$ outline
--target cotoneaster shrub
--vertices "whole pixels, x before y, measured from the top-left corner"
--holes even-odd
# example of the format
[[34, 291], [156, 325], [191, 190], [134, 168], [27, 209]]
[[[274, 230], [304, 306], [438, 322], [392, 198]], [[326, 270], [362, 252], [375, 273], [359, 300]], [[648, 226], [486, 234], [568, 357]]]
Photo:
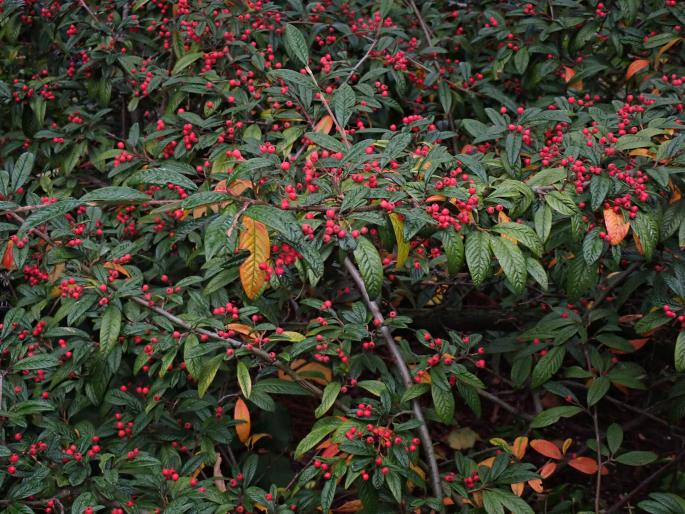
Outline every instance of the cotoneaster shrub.
[[682, 472], [685, 405], [685, 240], [683, 87], [685, 10], [678, 1], [429, 2], [365, 1], [286, 2], [0, 0], [0, 225], [3, 323], [0, 328], [0, 511], [7, 514], [56, 513], [455, 512], [481, 513], [684, 512]]

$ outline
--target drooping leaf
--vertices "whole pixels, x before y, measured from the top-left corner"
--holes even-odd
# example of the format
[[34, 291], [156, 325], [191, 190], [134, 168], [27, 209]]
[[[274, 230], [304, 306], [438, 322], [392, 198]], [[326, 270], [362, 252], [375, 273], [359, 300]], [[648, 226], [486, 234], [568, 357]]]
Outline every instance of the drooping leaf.
[[264, 224], [249, 217], [245, 216], [242, 219], [243, 225], [243, 229], [240, 235], [238, 249], [245, 250], [251, 252], [239, 268], [241, 283], [246, 295], [251, 299], [256, 298], [261, 292], [266, 282], [267, 271], [264, 268], [270, 256], [271, 245], [267, 228]]

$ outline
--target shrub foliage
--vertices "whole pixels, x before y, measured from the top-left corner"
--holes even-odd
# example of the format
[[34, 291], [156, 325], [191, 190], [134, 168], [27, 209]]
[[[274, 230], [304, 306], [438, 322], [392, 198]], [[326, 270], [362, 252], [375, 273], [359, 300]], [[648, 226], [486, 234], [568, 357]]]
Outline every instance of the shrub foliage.
[[683, 513], [685, 480], [675, 464], [682, 458], [685, 408], [685, 241], [683, 85], [685, 10], [677, 0], [416, 2], [351, 0], [299, 1], [0, 0], [0, 248], [4, 321], [0, 327], [0, 511], [9, 514], [50, 513], [405, 512], [618, 512], [630, 505], [655, 514]]

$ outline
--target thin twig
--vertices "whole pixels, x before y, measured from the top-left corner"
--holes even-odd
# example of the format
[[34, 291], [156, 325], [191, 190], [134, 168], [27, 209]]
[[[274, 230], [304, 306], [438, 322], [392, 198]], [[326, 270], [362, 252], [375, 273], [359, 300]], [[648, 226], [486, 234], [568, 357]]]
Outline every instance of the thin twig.
[[230, 239], [232, 234], [235, 230], [239, 222], [241, 217], [244, 213], [250, 206], [253, 203], [246, 201], [240, 209], [236, 213], [232, 221], [230, 226], [227, 231], [226, 234], [227, 239]]
[[325, 97], [324, 93], [321, 89], [310, 67], [307, 65], [305, 69], [316, 86], [319, 91], [320, 99], [329, 115], [332, 119], [337, 130], [341, 137], [346, 148], [349, 149], [351, 146], [349, 141], [345, 130], [339, 123], [332, 111], [328, 102]]
[[[393, 339], [389, 327], [384, 324], [384, 318], [380, 311], [378, 304], [373, 300], [369, 296], [359, 271], [355, 265], [349, 258], [345, 258], [344, 264], [360, 292], [364, 301], [372, 312], [373, 318], [381, 324], [381, 332], [390, 351], [396, 366], [407, 388], [413, 384], [409, 371], [397, 345]], [[411, 403], [414, 416], [421, 424], [418, 429], [427, 462], [433, 496], [442, 500], [442, 493], [439, 472], [430, 433], [421, 407], [415, 398]]]
[[348, 83], [348, 82], [354, 74], [368, 58], [375, 47], [379, 40], [380, 31], [382, 27], [382, 23], [379, 23], [375, 36], [368, 49], [364, 55], [355, 65], [349, 73], [343, 83]]
[[431, 38], [431, 34], [430, 30], [423, 19], [420, 12], [418, 8], [413, 0], [408, 0], [408, 2], [414, 11], [421, 27], [423, 31], [426, 42], [428, 47], [432, 46]]
[[618, 512], [623, 506], [629, 502], [643, 490], [648, 485], [662, 476], [673, 466], [680, 462], [685, 456], [685, 450], [683, 450], [669, 462], [647, 477], [636, 486], [630, 493], [623, 497], [615, 504], [604, 512], [607, 514], [613, 514]]
[[[318, 397], [322, 397], [322, 392], [320, 388], [307, 380], [300, 377], [297, 373], [284, 363], [278, 361], [274, 361], [268, 353], [252, 346], [249, 347], [240, 341], [229, 337], [224, 337], [215, 332], [193, 326], [162, 308], [154, 305], [153, 303], [137, 297], [131, 297], [133, 301], [165, 317], [174, 323], [189, 331], [205, 335], [213, 339], [222, 341], [228, 343], [235, 348], [240, 348], [244, 349], [261, 360], [275, 366], [289, 376], [296, 382], [309, 391]], [[345, 410], [344, 406], [340, 404], [338, 407]]]
[[527, 421], [531, 421], [535, 417], [522, 411], [511, 405], [497, 396], [486, 391], [481, 389], [476, 390], [480, 396], [498, 405], [507, 411]]

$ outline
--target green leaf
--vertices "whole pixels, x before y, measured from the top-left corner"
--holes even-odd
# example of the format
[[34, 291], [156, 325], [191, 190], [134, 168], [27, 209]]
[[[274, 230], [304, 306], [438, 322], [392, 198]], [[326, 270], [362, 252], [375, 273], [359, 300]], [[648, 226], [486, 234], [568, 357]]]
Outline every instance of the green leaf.
[[543, 243], [547, 241], [551, 231], [552, 221], [553, 216], [552, 211], [548, 205], [540, 205], [537, 209], [534, 215], [534, 220], [535, 230], [540, 239]]
[[609, 450], [612, 454], [616, 452], [620, 447], [623, 441], [623, 431], [620, 425], [616, 423], [612, 423], [608, 428], [606, 434], [607, 443]]
[[455, 404], [454, 393], [450, 390], [445, 390], [439, 387], [435, 384], [431, 384], [431, 392], [436, 414], [441, 421], [446, 424], [450, 424], [454, 418]]
[[299, 459], [308, 451], [318, 444], [323, 439], [340, 425], [340, 420], [333, 418], [323, 418], [313, 429], [310, 433], [301, 440], [295, 450], [295, 459]]
[[681, 330], [677, 337], [675, 346], [674, 359], [676, 371], [681, 372], [685, 372], [685, 330]]
[[531, 379], [532, 381], [532, 387], [538, 387], [549, 380], [561, 367], [565, 356], [566, 350], [565, 346], [555, 346], [550, 349], [545, 356], [540, 359], [533, 370]]
[[598, 227], [594, 227], [586, 236], [583, 242], [583, 256], [587, 264], [594, 264], [600, 257], [604, 248], [604, 241], [598, 237], [601, 231]]
[[334, 404], [336, 400], [341, 389], [341, 384], [337, 382], [330, 382], [325, 386], [323, 393], [321, 403], [315, 411], [315, 415], [318, 419], [325, 414]]
[[298, 59], [302, 65], [307, 65], [309, 60], [309, 52], [307, 43], [301, 31], [291, 24], [286, 24], [284, 41], [288, 52]]
[[654, 452], [646, 451], [630, 451], [615, 457], [615, 460], [621, 464], [632, 466], [640, 466], [649, 464], [657, 460], [658, 456]]
[[521, 47], [516, 53], [514, 57], [514, 63], [517, 73], [522, 74], [526, 71], [530, 58], [529, 53], [526, 47]]
[[201, 58], [203, 54], [202, 52], [195, 52], [187, 54], [182, 57], [176, 62], [172, 71], [172, 75], [176, 75], [189, 66], [197, 60]]
[[543, 251], [543, 246], [540, 239], [533, 229], [526, 225], [512, 222], [498, 224], [491, 229], [498, 233], [503, 234], [519, 242], [531, 250], [538, 257], [542, 255]]
[[38, 209], [27, 218], [21, 226], [19, 231], [20, 235], [26, 234], [29, 230], [54, 218], [64, 215], [75, 208], [81, 205], [81, 200], [67, 199], [51, 204], [46, 207], [42, 207]]
[[151, 200], [150, 196], [137, 190], [128, 187], [114, 186], [109, 186], [92, 191], [81, 197], [80, 201], [85, 203], [95, 201], [125, 203], [141, 201], [143, 202]]
[[29, 370], [44, 369], [59, 366], [59, 360], [56, 356], [48, 355], [34, 355], [18, 361], [12, 365], [12, 370], [16, 372], [21, 371]]
[[205, 395], [215, 378], [219, 368], [223, 360], [223, 355], [217, 355], [207, 362], [204, 365], [198, 381], [198, 395], [201, 399]]
[[330, 509], [335, 498], [336, 486], [336, 480], [332, 478], [325, 482], [321, 490], [321, 504], [322, 512], [326, 513], [330, 512]]
[[160, 167], [146, 170], [142, 170], [134, 174], [128, 179], [128, 183], [132, 185], [145, 184], [161, 185], [165, 186], [170, 183], [184, 188], [188, 190], [193, 190], [197, 189], [197, 185], [188, 178], [177, 171], [169, 168]]
[[653, 253], [659, 240], [660, 231], [658, 223], [653, 215], [647, 212], [638, 212], [635, 218], [630, 223], [632, 228], [640, 243], [641, 252], [648, 261], [652, 259]]
[[109, 305], [105, 311], [101, 320], [99, 338], [101, 351], [107, 353], [111, 352], [118, 342], [118, 337], [120, 333], [122, 317], [121, 312], [115, 305]]
[[466, 262], [475, 287], [479, 287], [484, 281], [490, 269], [491, 255], [490, 237], [486, 233], [475, 231], [469, 233], [466, 238], [465, 250]]
[[527, 266], [526, 261], [520, 249], [517, 245], [506, 239], [499, 237], [490, 238], [492, 251], [500, 264], [507, 278], [516, 292], [521, 293], [525, 288], [527, 276]]
[[565, 168], [561, 167], [549, 168], [543, 169], [531, 176], [526, 182], [527, 185], [532, 188], [552, 185], [561, 182], [567, 178], [567, 172]]
[[238, 383], [244, 397], [249, 399], [251, 395], [252, 391], [252, 382], [248, 367], [243, 360], [238, 361], [236, 370]]
[[526, 257], [526, 263], [528, 274], [540, 285], [542, 289], [546, 291], [548, 288], [548, 277], [546, 272], [542, 265], [538, 261], [530, 257]]
[[564, 216], [572, 216], [579, 213], [578, 207], [568, 194], [564, 192], [553, 191], [545, 194], [545, 202], [555, 211]]
[[519, 162], [519, 158], [522, 145], [522, 138], [521, 134], [509, 132], [505, 140], [505, 147], [506, 155], [508, 163], [512, 166], [518, 166]]
[[24, 185], [29, 178], [33, 169], [35, 158], [34, 153], [26, 152], [21, 154], [15, 163], [10, 176], [10, 187], [12, 192], [14, 192], [19, 188]]
[[431, 387], [427, 384], [419, 383], [421, 384], [413, 384], [406, 389], [402, 395], [400, 401], [403, 403], [414, 399], [419, 397], [427, 392]]
[[354, 112], [356, 100], [355, 94], [352, 88], [347, 83], [343, 83], [335, 92], [333, 96], [333, 107], [336, 119], [337, 119], [340, 126], [344, 127]]
[[669, 322], [670, 320], [661, 309], [656, 309], [642, 317], [635, 325], [635, 331], [640, 334], [644, 334]]
[[562, 406], [558, 407], [554, 407], [541, 412], [531, 421], [531, 428], [540, 428], [552, 425], [562, 418], [569, 418], [583, 411], [581, 408], [576, 406]]
[[499, 489], [490, 489], [483, 491], [483, 506], [488, 514], [504, 514], [504, 508], [515, 514], [535, 514], [532, 508], [522, 499], [510, 492]]
[[377, 250], [371, 241], [363, 236], [357, 239], [357, 246], [354, 250], [354, 256], [369, 296], [371, 299], [375, 299], [380, 295], [383, 282], [383, 268], [381, 258]]
[[447, 259], [447, 266], [449, 275], [453, 276], [457, 274], [463, 266], [465, 258], [465, 252], [463, 240], [461, 235], [450, 229], [448, 229], [441, 233], [441, 238], [443, 245], [443, 249]]
[[593, 406], [603, 398], [608, 391], [610, 387], [611, 383], [607, 376], [601, 376], [594, 379], [592, 383], [588, 389], [587, 396], [587, 400], [588, 406]]
[[402, 499], [402, 489], [401, 480], [399, 474], [393, 472], [386, 475], [385, 479], [386, 483], [392, 494], [397, 503], [401, 503]]

